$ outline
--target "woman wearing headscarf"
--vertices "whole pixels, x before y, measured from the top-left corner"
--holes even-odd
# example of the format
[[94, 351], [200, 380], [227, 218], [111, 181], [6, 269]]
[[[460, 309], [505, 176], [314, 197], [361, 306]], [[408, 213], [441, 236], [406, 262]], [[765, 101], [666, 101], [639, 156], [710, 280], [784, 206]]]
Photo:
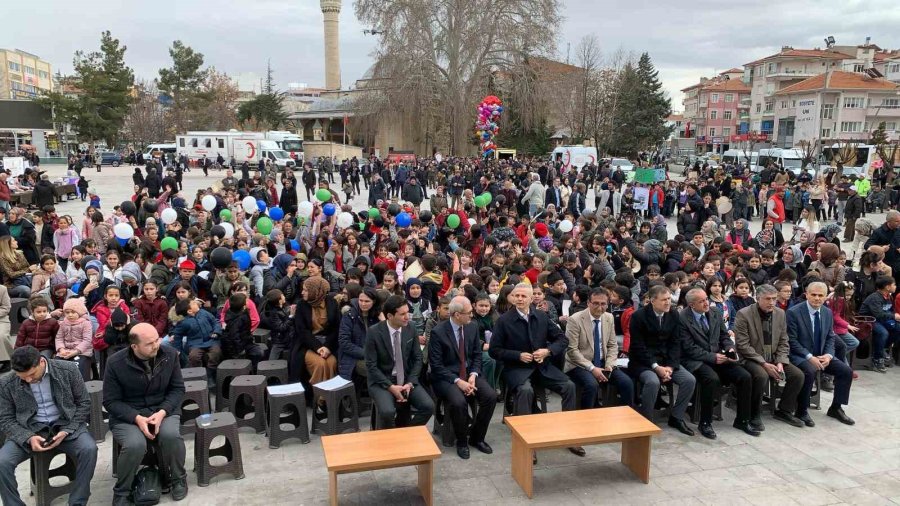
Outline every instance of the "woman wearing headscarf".
[[417, 336], [425, 336], [425, 326], [426, 320], [431, 312], [431, 307], [429, 299], [423, 296], [423, 282], [419, 279], [414, 277], [407, 280], [405, 286], [406, 297], [410, 311], [410, 319]]
[[665, 244], [668, 239], [668, 233], [666, 229], [666, 220], [664, 216], [658, 213], [652, 220], [650, 238], [659, 241], [660, 244]]
[[337, 374], [337, 363], [336, 354], [339, 346], [338, 338], [341, 316], [339, 305], [329, 294], [329, 283], [323, 278], [315, 276], [304, 281], [301, 294], [302, 300], [297, 306], [295, 316], [295, 330], [289, 365], [290, 382], [300, 381], [301, 364], [305, 364], [309, 379], [311, 385], [330, 379]]
[[786, 268], [794, 270], [796, 272], [798, 280], [803, 278], [807, 274], [807, 269], [803, 262], [803, 256], [800, 247], [796, 245], [786, 245], [781, 250], [779, 259], [775, 262], [773, 272], [777, 273]]
[[272, 268], [266, 270], [263, 276], [263, 295], [274, 289], [280, 289], [285, 296], [289, 304], [296, 300], [297, 274], [297, 268], [294, 257], [288, 254], [281, 254], [276, 256], [272, 263]]
[[738, 219], [734, 221], [734, 227], [726, 235], [725, 240], [730, 243], [736, 246], [740, 246], [745, 249], [749, 246], [750, 241], [752, 240], [747, 221], [743, 219]]
[[810, 271], [817, 271], [828, 285], [833, 288], [844, 282], [845, 275], [845, 270], [842, 265], [838, 265], [837, 259], [840, 253], [839, 247], [831, 243], [823, 242], [818, 245], [818, 259], [812, 262], [809, 268]]

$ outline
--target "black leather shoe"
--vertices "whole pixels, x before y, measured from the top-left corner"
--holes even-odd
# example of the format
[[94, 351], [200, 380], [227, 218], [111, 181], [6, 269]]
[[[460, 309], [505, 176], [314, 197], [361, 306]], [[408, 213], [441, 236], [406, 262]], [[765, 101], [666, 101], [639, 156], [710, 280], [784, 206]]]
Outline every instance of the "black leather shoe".
[[457, 453], [461, 459], [469, 459], [470, 457], [470, 451], [468, 447], [469, 446], [456, 446]]
[[479, 442], [469, 444], [479, 451], [486, 454], [492, 454], [493, 450], [489, 444], [483, 441]]
[[580, 457], [584, 457], [586, 454], [586, 452], [583, 447], [579, 446], [575, 446], [577, 447], [569, 447], [568, 450], [575, 455]]
[[757, 431], [762, 432], [765, 430], [765, 426], [762, 421], [761, 418], [757, 417], [755, 418], [750, 420], [749, 423], [751, 427]]
[[171, 486], [171, 496], [174, 501], [178, 501], [183, 500], [187, 496], [188, 492], [188, 488], [187, 481], [185, 477], [179, 479], [173, 480]]
[[806, 427], [811, 427], [809, 428], [815, 427], [815, 423], [810, 416], [808, 412], [801, 415], [796, 415], [797, 418], [802, 422], [803, 422]]
[[712, 427], [711, 423], [701, 423], [698, 425], [698, 429], [701, 435], [711, 440], [717, 439], [717, 435]]
[[827, 412], [827, 416], [834, 418], [843, 423], [847, 425], [854, 425], [855, 421], [845, 414], [844, 410], [839, 406], [831, 406]]
[[733, 427], [742, 431], [749, 435], [756, 437], [760, 436], [761, 432], [752, 426], [751, 422], [747, 421], [742, 421], [734, 420]]
[[774, 412], [773, 417], [777, 420], [784, 422], [795, 427], [803, 427], [804, 423], [794, 415], [784, 410], [779, 409]]
[[672, 417], [670, 417], [668, 421], [669, 426], [676, 429], [683, 434], [690, 436], [694, 436], [694, 431], [690, 428], [687, 425], [683, 420]]

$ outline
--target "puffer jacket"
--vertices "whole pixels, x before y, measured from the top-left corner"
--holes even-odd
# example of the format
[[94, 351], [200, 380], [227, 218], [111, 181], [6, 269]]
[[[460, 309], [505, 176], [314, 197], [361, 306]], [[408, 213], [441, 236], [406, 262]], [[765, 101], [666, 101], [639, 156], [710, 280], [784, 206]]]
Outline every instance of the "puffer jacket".
[[59, 322], [53, 318], [48, 318], [39, 322], [35, 321], [33, 315], [21, 324], [18, 330], [15, 348], [30, 345], [41, 351], [47, 350], [54, 351], [55, 339], [59, 329]]
[[352, 380], [352, 374], [357, 362], [364, 359], [364, 351], [368, 327], [379, 322], [377, 314], [370, 314], [368, 318], [364, 317], [359, 310], [358, 300], [353, 299], [349, 309], [342, 315], [338, 335], [338, 372], [340, 376], [348, 380]]
[[[102, 300], [92, 307], [90, 312], [97, 320], [98, 326], [94, 335], [93, 344], [95, 350], [100, 351], [104, 350], [109, 347], [104, 338], [104, 332], [111, 320], [112, 312], [105, 300]], [[125, 302], [120, 300], [117, 307], [122, 310], [125, 314], [130, 314], [130, 310]]]
[[60, 322], [55, 341], [55, 349], [77, 350], [79, 355], [86, 356], [92, 356], [92, 326], [90, 321], [86, 317], [82, 317], [73, 322], [66, 317]]
[[214, 338], [213, 334], [218, 335], [222, 333], [222, 329], [217, 320], [210, 312], [201, 309], [195, 316], [187, 316], [173, 328], [171, 334], [176, 342], [180, 342], [183, 337], [187, 339], [186, 349], [200, 348], [203, 349], [212, 347], [220, 344], [219, 340]]
[[165, 335], [168, 328], [168, 315], [169, 307], [165, 299], [158, 297], [151, 301], [142, 295], [140, 298], [134, 300], [133, 304], [137, 312], [137, 317], [139, 321], [149, 323], [154, 326], [160, 336]]
[[261, 317], [261, 325], [270, 330], [271, 343], [289, 347], [294, 337], [294, 322], [287, 307], [278, 308], [267, 304]]

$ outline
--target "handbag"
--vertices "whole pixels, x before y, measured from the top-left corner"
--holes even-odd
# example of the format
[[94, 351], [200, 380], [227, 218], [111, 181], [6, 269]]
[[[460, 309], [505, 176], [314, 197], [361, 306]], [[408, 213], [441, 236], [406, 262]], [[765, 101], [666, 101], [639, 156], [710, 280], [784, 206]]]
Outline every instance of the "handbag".
[[139, 470], [135, 477], [132, 491], [133, 501], [136, 506], [150, 506], [158, 504], [161, 498], [161, 485], [160, 474], [156, 466], [145, 466]]

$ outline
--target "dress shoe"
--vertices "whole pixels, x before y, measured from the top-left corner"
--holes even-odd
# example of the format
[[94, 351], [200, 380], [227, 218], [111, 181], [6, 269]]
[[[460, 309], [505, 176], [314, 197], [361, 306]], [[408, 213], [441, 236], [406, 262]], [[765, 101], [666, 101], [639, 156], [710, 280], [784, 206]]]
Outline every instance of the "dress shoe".
[[801, 415], [796, 415], [797, 418], [804, 423], [805, 426], [810, 428], [815, 427], [815, 423], [811, 417], [810, 416], [808, 412]]
[[750, 426], [756, 430], [760, 432], [764, 431], [765, 430], [765, 426], [760, 417], [756, 416], [758, 417], [752, 418], [749, 422]]
[[795, 427], [803, 427], [803, 422], [792, 414], [783, 410], [779, 409], [774, 412], [773, 417], [777, 420], [782, 421], [786, 423]]
[[683, 420], [672, 417], [668, 418], [668, 425], [671, 427], [676, 429], [683, 434], [690, 436], [694, 436], [694, 432]]
[[483, 441], [480, 442], [470, 443], [470, 445], [479, 451], [486, 454], [492, 454], [493, 450], [489, 444]]
[[717, 435], [712, 427], [711, 423], [701, 423], [698, 425], [698, 429], [702, 436], [706, 437], [708, 439], [713, 440], [717, 439]]
[[845, 414], [844, 410], [839, 406], [831, 406], [827, 412], [827, 416], [834, 418], [843, 423], [847, 425], [854, 425], [855, 421], [851, 418]]
[[834, 387], [833, 376], [822, 374], [821, 390], [828, 392], [834, 392]]
[[464, 445], [462, 446], [458, 446], [456, 447], [457, 453], [459, 457], [465, 460], [470, 458], [470, 451], [468, 447], [469, 446]]
[[584, 457], [586, 454], [586, 452], [583, 447], [579, 446], [575, 446], [577, 447], [569, 447], [568, 450], [575, 455], [580, 457]]
[[171, 486], [171, 496], [174, 501], [179, 501], [183, 499], [187, 496], [188, 492], [188, 487], [186, 477], [182, 477], [181, 479], [177, 479], [172, 481]]
[[750, 421], [742, 421], [734, 420], [733, 427], [742, 431], [749, 435], [756, 437], [760, 436], [761, 432], [755, 428], [753, 426]]

